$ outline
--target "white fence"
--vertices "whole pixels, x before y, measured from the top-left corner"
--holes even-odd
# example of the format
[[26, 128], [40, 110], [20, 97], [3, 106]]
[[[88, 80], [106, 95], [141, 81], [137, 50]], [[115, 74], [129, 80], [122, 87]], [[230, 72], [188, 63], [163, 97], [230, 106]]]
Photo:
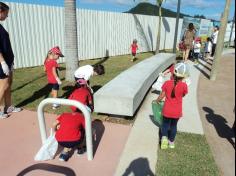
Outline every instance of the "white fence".
[[[79, 59], [81, 60], [105, 57], [108, 53], [109, 56], [122, 55], [130, 53], [129, 47], [134, 37], [138, 40], [140, 47], [140, 52], [154, 51], [156, 47], [156, 41], [158, 18], [150, 16], [128, 14], [87, 10], [77, 10], [78, 26], [78, 42], [79, 46], [78, 51]], [[9, 32], [15, 56], [15, 68], [28, 67], [42, 65], [48, 50], [52, 47], [56, 45], [60, 46], [64, 51], [64, 11], [62, 7], [45, 6], [28, 4], [14, 3], [8, 3], [10, 7], [10, 12], [9, 17], [3, 24]], [[169, 49], [173, 47], [175, 24], [175, 18], [163, 18], [161, 41], [161, 48]], [[182, 18], [179, 23], [179, 33], [181, 32], [182, 24]]]
[[[87, 10], [77, 9], [78, 45], [78, 52], [79, 60], [83, 60], [104, 57], [108, 55], [111, 56], [129, 54], [129, 47], [133, 39], [136, 38], [140, 47], [140, 52], [154, 51], [156, 47], [158, 17], [150, 16], [98, 11]], [[52, 47], [58, 45], [64, 52], [64, 8], [62, 7], [45, 6], [19, 3], [8, 3], [10, 7], [10, 11], [9, 18], [5, 21], [3, 23], [9, 33], [15, 56], [15, 68], [29, 67], [42, 65], [48, 50]], [[161, 44], [160, 49], [169, 49], [173, 48], [175, 24], [175, 18], [168, 18], [164, 17], [162, 27]], [[179, 41], [181, 31], [183, 22], [183, 18], [179, 20], [178, 41]], [[60, 62], [64, 61], [62, 58]]]

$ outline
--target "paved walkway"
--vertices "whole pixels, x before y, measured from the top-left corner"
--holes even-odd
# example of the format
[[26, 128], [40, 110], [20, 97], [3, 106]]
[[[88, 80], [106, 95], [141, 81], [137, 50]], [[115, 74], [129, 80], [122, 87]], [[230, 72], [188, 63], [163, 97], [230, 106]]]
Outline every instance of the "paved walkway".
[[[13, 114], [7, 119], [0, 120], [0, 136], [1, 142], [0, 149], [1, 153], [0, 158], [0, 168], [1, 172], [0, 175], [5, 176], [21, 176], [25, 175], [36, 176], [42, 175], [43, 176], [56, 176], [54, 175], [79, 176], [110, 176], [114, 174], [117, 165], [130, 131], [131, 127], [117, 124], [113, 124], [99, 121], [93, 123], [93, 126], [96, 130], [97, 135], [94, 144], [94, 150], [95, 152], [93, 161], [87, 161], [87, 155], [77, 156], [75, 152], [68, 162], [60, 162], [57, 155], [54, 160], [43, 162], [35, 162], [34, 157], [41, 146], [41, 141], [36, 112], [23, 110], [22, 112]], [[56, 117], [55, 115], [46, 115], [46, 124], [48, 124], [48, 129]]]
[[[159, 136], [159, 128], [153, 124], [150, 118], [152, 114], [151, 105], [152, 100], [156, 99], [157, 95], [150, 90], [147, 95], [136, 116], [136, 119], [121, 157], [115, 174], [116, 176], [125, 175], [133, 172], [134, 174], [141, 175], [155, 174]], [[199, 134], [204, 134], [203, 126], [199, 112], [198, 99], [198, 84], [202, 66], [197, 67], [193, 65], [193, 63], [189, 61], [191, 79], [192, 83], [189, 87], [189, 91], [188, 95], [184, 98], [183, 107], [183, 118], [179, 121], [178, 126], [178, 131]], [[234, 50], [227, 50], [224, 54], [234, 52]]]
[[199, 80], [198, 91], [198, 98], [199, 110], [203, 124], [205, 135], [213, 153], [216, 163], [221, 171], [221, 175], [226, 176], [235, 176], [235, 131], [233, 131], [231, 127], [232, 127], [235, 120], [235, 114], [233, 110], [235, 106], [235, 53], [232, 54], [226, 54], [221, 60], [221, 66], [217, 75], [216, 81], [209, 81], [208, 77], [212, 62], [202, 62], [200, 66], [199, 66], [202, 73]]
[[[96, 122], [92, 125], [97, 129], [97, 139], [94, 143], [95, 149], [94, 161], [88, 161], [86, 155], [79, 157], [75, 155], [66, 163], [58, 162], [58, 154], [55, 160], [44, 162], [34, 162], [33, 158], [41, 145], [38, 126], [37, 117], [35, 112], [25, 111], [12, 115], [9, 119], [0, 120], [0, 139], [5, 142], [0, 146], [0, 150], [4, 152], [0, 156], [0, 165], [1, 175], [22, 175], [26, 174], [33, 175], [53, 175], [57, 174], [89, 176], [97, 175], [108, 176], [114, 175], [118, 176], [131, 174], [138, 175], [155, 175], [155, 169], [156, 165], [159, 136], [159, 129], [151, 120], [152, 115], [151, 106], [152, 100], [156, 99], [157, 95], [150, 90], [136, 115], [136, 119], [133, 127], [121, 125], [102, 122]], [[205, 133], [213, 152], [218, 165], [222, 172], [222, 175], [234, 175], [235, 151], [228, 136], [222, 136], [222, 130], [229, 130], [235, 117], [232, 111], [234, 105], [235, 95], [232, 91], [236, 89], [230, 85], [235, 85], [233, 77], [229, 77], [235, 69], [235, 63], [228, 62], [223, 64], [232, 69], [219, 76], [219, 81], [213, 83], [201, 76], [206, 65], [203, 63], [196, 67], [191, 64], [191, 75], [192, 83], [189, 88], [189, 93], [184, 99], [184, 117], [179, 121], [178, 128], [179, 131], [201, 134]], [[222, 118], [218, 118], [218, 122], [223, 122], [224, 128], [217, 126], [220, 123], [214, 123], [208, 120], [213, 117], [225, 117], [228, 123]], [[46, 120], [47, 124], [52, 124], [56, 117], [52, 115], [46, 115]], [[198, 85], [199, 75], [200, 77], [199, 87]], [[222, 99], [224, 103], [221, 103]]]

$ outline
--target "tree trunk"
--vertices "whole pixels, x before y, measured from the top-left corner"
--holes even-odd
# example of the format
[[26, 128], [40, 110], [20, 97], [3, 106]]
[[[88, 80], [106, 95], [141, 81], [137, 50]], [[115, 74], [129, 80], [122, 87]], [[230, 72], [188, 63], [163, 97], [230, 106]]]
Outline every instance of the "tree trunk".
[[231, 30], [229, 40], [228, 47], [230, 47], [231, 46], [232, 36], [233, 31], [235, 23], [235, 11], [234, 13], [234, 17], [233, 18]]
[[158, 54], [160, 49], [160, 44], [161, 30], [162, 16], [161, 5], [159, 5], [159, 21], [158, 30], [157, 41], [156, 46], [156, 50], [155, 54]]
[[64, 0], [65, 7], [64, 11], [65, 27], [64, 35], [65, 45], [65, 51], [66, 71], [66, 80], [69, 81], [74, 81], [74, 73], [75, 71], [78, 67], [79, 60], [78, 59], [78, 47], [77, 28], [76, 8], [76, 0]]
[[180, 12], [180, 10], [181, 0], [178, 0], [177, 11], [176, 21], [175, 28], [174, 42], [173, 47], [173, 53], [176, 53], [176, 47], [178, 35], [179, 20]]
[[221, 19], [221, 24], [218, 36], [216, 48], [215, 56], [213, 60], [212, 70], [211, 71], [210, 80], [214, 81], [216, 78], [220, 61], [221, 58], [224, 45], [224, 40], [227, 23], [228, 17], [229, 16], [230, 4], [231, 0], [226, 0], [226, 2], [224, 12]]

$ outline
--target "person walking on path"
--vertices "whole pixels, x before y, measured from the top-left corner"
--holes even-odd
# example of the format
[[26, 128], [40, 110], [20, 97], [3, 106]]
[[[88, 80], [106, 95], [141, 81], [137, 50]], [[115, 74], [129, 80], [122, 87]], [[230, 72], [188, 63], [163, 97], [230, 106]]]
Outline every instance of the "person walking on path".
[[[18, 112], [22, 110], [21, 108], [17, 108], [12, 105], [11, 94], [11, 90], [13, 75], [14, 55], [12, 49], [10, 40], [8, 32], [4, 29], [4, 28], [0, 23], [0, 102], [3, 101], [5, 106], [3, 110], [4, 111], [0, 111], [0, 119], [7, 118], [9, 113], [16, 112]], [[0, 2], [0, 21], [4, 21], [8, 16], [9, 10], [9, 6], [2, 2]]]
[[211, 57], [214, 57], [216, 46], [218, 38], [219, 28], [218, 26], [215, 26], [214, 29], [212, 36], [211, 35], [213, 46], [212, 44], [212, 48]]
[[184, 46], [183, 55], [183, 59], [185, 63], [188, 59], [190, 51], [191, 50], [193, 46], [193, 42], [195, 37], [195, 28], [193, 24], [194, 23], [189, 23], [188, 28], [184, 33], [183, 38]]
[[[175, 144], [174, 143], [177, 131], [177, 125], [178, 121], [182, 116], [182, 99], [188, 92], [188, 87], [186, 83], [182, 81], [185, 78], [189, 76], [189, 70], [186, 64], [184, 63], [180, 63], [175, 65], [174, 78], [174, 80], [169, 80], [164, 83], [162, 87], [162, 91], [156, 101], [158, 103], [163, 100], [164, 97], [166, 99], [165, 100], [162, 112], [163, 116], [163, 123], [161, 129], [162, 134], [161, 143], [161, 149], [165, 149], [170, 148], [175, 148]], [[169, 136], [168, 133], [169, 129], [170, 131]]]
[[[58, 69], [59, 65], [58, 65], [57, 61], [59, 58], [60, 57], [64, 57], [59, 47], [55, 47], [49, 50], [46, 58], [44, 62], [44, 69], [47, 75], [48, 84], [51, 89], [51, 94], [53, 98], [57, 98], [59, 87], [62, 83], [58, 75]], [[53, 104], [52, 108], [55, 109], [59, 107], [59, 105], [57, 104]]]

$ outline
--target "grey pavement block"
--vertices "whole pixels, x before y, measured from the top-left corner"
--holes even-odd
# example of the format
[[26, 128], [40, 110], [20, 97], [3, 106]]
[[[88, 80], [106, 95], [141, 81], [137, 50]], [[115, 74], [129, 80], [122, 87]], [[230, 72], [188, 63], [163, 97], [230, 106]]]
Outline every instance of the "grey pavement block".
[[159, 54], [151, 57], [133, 66], [120, 74], [105, 85], [94, 94], [94, 102], [95, 112], [118, 115], [132, 116], [135, 112], [144, 98], [144, 97], [151, 86], [158, 76], [159, 73], [163, 71], [174, 62], [176, 58], [176, 54], [164, 53]]

